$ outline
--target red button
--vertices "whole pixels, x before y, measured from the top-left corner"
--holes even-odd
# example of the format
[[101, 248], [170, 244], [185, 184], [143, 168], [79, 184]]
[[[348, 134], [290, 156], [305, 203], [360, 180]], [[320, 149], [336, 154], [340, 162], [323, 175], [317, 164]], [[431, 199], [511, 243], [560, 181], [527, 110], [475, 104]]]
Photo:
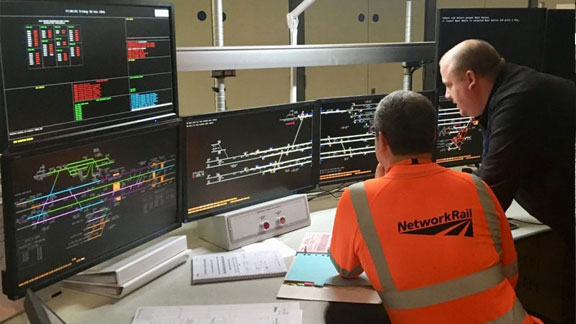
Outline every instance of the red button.
[[283, 224], [281, 225], [285, 224], [286, 220], [284, 216], [280, 217], [279, 220], [280, 224]]
[[264, 221], [262, 224], [262, 226], [264, 229], [265, 230], [269, 229], [270, 225], [268, 221]]

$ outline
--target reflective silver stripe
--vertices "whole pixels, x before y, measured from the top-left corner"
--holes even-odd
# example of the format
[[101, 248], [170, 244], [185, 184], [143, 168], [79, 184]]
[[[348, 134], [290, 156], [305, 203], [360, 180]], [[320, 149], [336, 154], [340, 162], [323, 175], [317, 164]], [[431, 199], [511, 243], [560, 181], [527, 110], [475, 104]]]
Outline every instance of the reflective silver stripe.
[[347, 277], [354, 277], [360, 274], [364, 271], [361, 265], [359, 265], [350, 271], [340, 267], [334, 259], [330, 251], [329, 250], [330, 259], [337, 270], [339, 274], [340, 274]]
[[350, 195], [357, 219], [358, 226], [366, 244], [376, 268], [380, 283], [384, 291], [396, 291], [382, 248], [370, 210], [363, 182], [352, 184], [349, 188]]
[[499, 218], [492, 200], [491, 197], [486, 189], [484, 182], [478, 177], [475, 175], [471, 174], [477, 191], [478, 196], [486, 218], [487, 223], [496, 251], [501, 259], [503, 253], [502, 244], [500, 233], [500, 229]]
[[509, 278], [512, 277], [518, 273], [518, 265], [517, 260], [514, 260], [514, 261], [512, 264], [505, 266], [502, 267], [503, 274], [504, 276]]
[[485, 324], [522, 324], [527, 314], [524, 309], [519, 300], [516, 298], [513, 306], [511, 310], [506, 313], [499, 318], [493, 321], [482, 323]]
[[504, 280], [500, 263], [490, 268], [462, 277], [448, 281], [419, 288], [414, 289], [390, 292], [384, 291], [381, 296], [386, 305], [392, 308], [399, 309], [406, 309], [430, 306], [472, 295], [486, 290], [496, 286]]

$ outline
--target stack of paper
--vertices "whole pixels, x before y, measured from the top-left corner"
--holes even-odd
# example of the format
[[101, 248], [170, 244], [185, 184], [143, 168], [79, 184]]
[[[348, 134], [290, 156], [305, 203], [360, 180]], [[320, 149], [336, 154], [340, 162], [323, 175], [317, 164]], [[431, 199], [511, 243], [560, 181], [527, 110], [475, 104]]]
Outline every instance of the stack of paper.
[[227, 252], [193, 256], [192, 263], [192, 284], [236, 280], [262, 278], [279, 276], [283, 276], [286, 272], [285, 262], [277, 251], [273, 251]]
[[285, 303], [243, 304], [227, 305], [178, 306], [152, 307], [140, 307], [137, 311], [132, 324], [187, 324], [191, 323], [198, 324], [243, 324], [247, 323], [254, 324], [302, 324], [302, 312], [298, 302], [287, 302]]

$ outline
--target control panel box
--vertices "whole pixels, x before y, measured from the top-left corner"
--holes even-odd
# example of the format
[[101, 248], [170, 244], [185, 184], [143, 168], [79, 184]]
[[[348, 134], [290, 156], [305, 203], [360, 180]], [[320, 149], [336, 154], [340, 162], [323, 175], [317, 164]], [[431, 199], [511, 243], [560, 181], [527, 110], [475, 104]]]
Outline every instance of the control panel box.
[[310, 216], [308, 202], [306, 195], [302, 194], [298, 194], [270, 201], [214, 216], [203, 219], [198, 221], [198, 230], [201, 238], [220, 246], [228, 250], [234, 249], [310, 225]]

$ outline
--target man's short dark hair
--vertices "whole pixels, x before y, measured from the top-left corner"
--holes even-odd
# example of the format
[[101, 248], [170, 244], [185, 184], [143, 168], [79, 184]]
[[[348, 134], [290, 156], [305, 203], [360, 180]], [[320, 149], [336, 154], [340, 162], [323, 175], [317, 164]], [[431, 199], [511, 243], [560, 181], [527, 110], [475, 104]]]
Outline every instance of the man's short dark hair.
[[374, 128], [376, 132], [381, 132], [388, 142], [392, 152], [395, 155], [406, 155], [415, 154], [432, 153], [434, 149], [437, 130], [437, 112], [433, 105], [427, 98], [420, 94], [410, 91], [400, 90], [391, 93], [380, 101], [375, 112]]

